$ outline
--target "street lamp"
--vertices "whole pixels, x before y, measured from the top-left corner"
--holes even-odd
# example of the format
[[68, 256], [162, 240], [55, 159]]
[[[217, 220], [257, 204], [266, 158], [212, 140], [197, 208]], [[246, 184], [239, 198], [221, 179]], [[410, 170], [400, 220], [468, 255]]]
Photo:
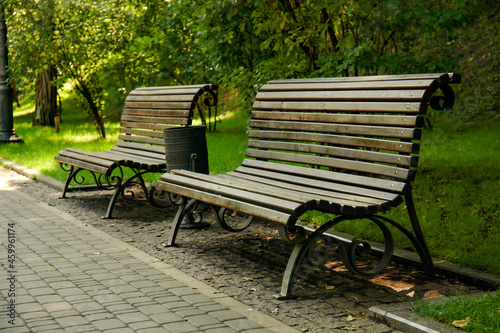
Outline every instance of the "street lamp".
[[13, 143], [25, 142], [22, 138], [17, 136], [13, 128], [13, 108], [12, 89], [8, 83], [8, 75], [7, 71], [8, 63], [7, 34], [5, 19], [4, 9], [3, 5], [0, 9], [0, 143], [15, 142]]

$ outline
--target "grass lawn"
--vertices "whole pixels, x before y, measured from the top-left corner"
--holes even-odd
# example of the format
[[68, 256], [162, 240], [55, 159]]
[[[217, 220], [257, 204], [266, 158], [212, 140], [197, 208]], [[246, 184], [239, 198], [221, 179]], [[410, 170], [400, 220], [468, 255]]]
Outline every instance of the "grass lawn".
[[[494, 120], [465, 123], [442, 117], [437, 120], [434, 130], [425, 130], [423, 134], [422, 151], [420, 155], [419, 171], [414, 186], [414, 196], [417, 210], [432, 256], [468, 267], [493, 273], [500, 274], [500, 261], [497, 256], [500, 251], [500, 204], [498, 198], [500, 190], [500, 121]], [[60, 134], [52, 128], [31, 127], [33, 105], [27, 104], [16, 110], [14, 124], [17, 134], [25, 140], [25, 144], [12, 144], [0, 145], [0, 157], [20, 164], [62, 181], [66, 179], [66, 174], [53, 159], [58, 150], [68, 147], [75, 147], [86, 150], [106, 150], [113, 146], [118, 134], [119, 122], [106, 122], [107, 139], [100, 140], [94, 127], [82, 111], [66, 106], [63, 111]], [[247, 123], [245, 118], [231, 117], [217, 124], [217, 132], [207, 134], [210, 173], [221, 173], [232, 170], [240, 164], [245, 154], [247, 139]], [[339, 230], [376, 240], [380, 239], [375, 228], [365, 220], [338, 225]], [[405, 209], [402, 205], [387, 213], [389, 217], [408, 227], [409, 222]], [[303, 217], [307, 223], [322, 224], [332, 216], [310, 212]], [[410, 243], [399, 231], [394, 231], [396, 246], [413, 249]], [[160, 173], [147, 178], [153, 182], [158, 179]]]
[[460, 328], [467, 332], [481, 333], [494, 332], [500, 332], [500, 291], [492, 295], [488, 294], [479, 298], [468, 295], [461, 295], [446, 302], [437, 302], [429, 301], [419, 302], [415, 304], [414, 312], [424, 316], [433, 318], [448, 325]]

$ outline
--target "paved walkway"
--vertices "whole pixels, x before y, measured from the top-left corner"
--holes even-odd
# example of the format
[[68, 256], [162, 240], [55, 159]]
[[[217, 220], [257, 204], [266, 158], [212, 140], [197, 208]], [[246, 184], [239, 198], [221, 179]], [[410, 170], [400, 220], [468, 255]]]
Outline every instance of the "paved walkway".
[[11, 332], [178, 332], [298, 332], [292, 328], [229, 297], [179, 271], [171, 266], [103, 232], [81, 222], [70, 215], [35, 199], [11, 186], [0, 173], [0, 261], [2, 268], [0, 276], [0, 331]]

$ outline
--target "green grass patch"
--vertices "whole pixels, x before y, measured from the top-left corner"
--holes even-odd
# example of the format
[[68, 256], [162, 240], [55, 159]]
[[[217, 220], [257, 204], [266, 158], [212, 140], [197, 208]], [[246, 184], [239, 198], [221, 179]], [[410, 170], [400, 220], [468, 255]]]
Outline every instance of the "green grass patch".
[[423, 301], [416, 303], [413, 311], [423, 316], [430, 317], [448, 325], [460, 328], [467, 332], [481, 333], [494, 332], [500, 332], [500, 291], [492, 295], [487, 294], [482, 297], [475, 297], [471, 295], [460, 295], [445, 302]]

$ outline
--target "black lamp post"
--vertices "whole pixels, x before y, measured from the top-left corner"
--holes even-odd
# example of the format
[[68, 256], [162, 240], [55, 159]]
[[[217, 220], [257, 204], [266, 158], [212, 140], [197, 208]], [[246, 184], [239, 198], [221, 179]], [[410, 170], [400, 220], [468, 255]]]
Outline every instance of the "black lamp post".
[[7, 35], [7, 30], [5, 20], [4, 8], [3, 5], [0, 9], [0, 143], [17, 142], [23, 142], [24, 140], [16, 135], [13, 126], [13, 107], [12, 90], [8, 83], [8, 76], [7, 72], [8, 62]]

